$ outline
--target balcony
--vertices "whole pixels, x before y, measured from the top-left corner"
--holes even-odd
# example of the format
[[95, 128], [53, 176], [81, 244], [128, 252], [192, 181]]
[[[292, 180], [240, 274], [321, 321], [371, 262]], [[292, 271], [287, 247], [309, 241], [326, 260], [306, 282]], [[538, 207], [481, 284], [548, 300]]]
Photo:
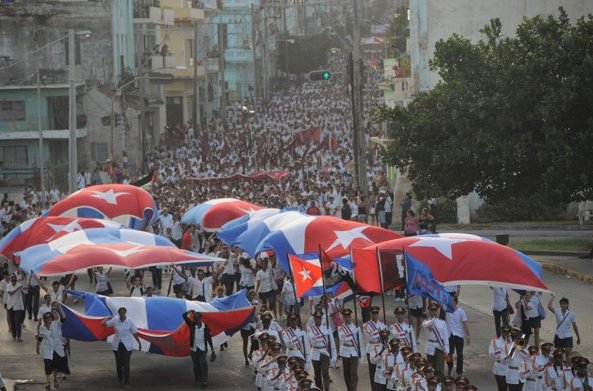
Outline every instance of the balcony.
[[157, 7], [148, 7], [148, 12], [139, 13], [138, 16], [142, 16], [134, 19], [134, 23], [141, 24], [174, 25], [174, 11], [171, 9], [164, 9]]
[[209, 73], [215, 73], [219, 72], [219, 59], [217, 58], [207, 58], [206, 61], [206, 71]]
[[249, 63], [253, 62], [253, 52], [248, 49], [233, 48], [229, 48], [225, 50], [225, 62], [244, 63]]
[[154, 71], [171, 68], [173, 69], [177, 67], [177, 64], [175, 56], [171, 55], [162, 56], [158, 55], [153, 55], [151, 61], [151, 70]]

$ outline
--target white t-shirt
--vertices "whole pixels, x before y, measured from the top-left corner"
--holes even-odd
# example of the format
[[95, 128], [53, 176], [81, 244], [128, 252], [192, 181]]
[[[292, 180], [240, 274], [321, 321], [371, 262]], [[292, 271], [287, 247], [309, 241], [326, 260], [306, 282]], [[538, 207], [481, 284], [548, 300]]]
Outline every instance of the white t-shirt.
[[213, 280], [211, 276], [205, 277], [201, 280], [193, 277], [189, 277], [188, 281], [190, 284], [190, 290], [192, 298], [195, 298], [199, 296], [203, 296], [207, 301], [210, 297]]
[[[17, 289], [23, 285], [17, 281], [15, 285], [11, 283], [7, 284], [6, 290], [8, 297], [6, 303], [7, 309], [20, 310], [24, 310], [23, 298], [22, 291]], [[17, 291], [11, 295], [9, 293]]]
[[502, 311], [507, 308], [507, 302], [506, 300], [507, 292], [506, 288], [498, 287], [492, 287], [493, 296], [493, 300], [492, 309], [495, 311]]
[[535, 318], [539, 316], [538, 306], [539, 302], [539, 298], [536, 294], [530, 297], [529, 303], [530, 309], [524, 308], [525, 312], [525, 316], [528, 318]]
[[113, 318], [106, 322], [106, 326], [115, 328], [115, 334], [113, 338], [112, 345], [112, 349], [117, 352], [119, 344], [121, 341], [129, 352], [133, 349], [133, 344], [134, 340], [133, 336], [137, 331], [136, 326], [130, 319], [126, 318], [123, 322], [118, 318]]
[[269, 292], [273, 290], [273, 271], [269, 266], [265, 271], [261, 268], [256, 274], [256, 282], [260, 281], [259, 292], [264, 293]]
[[447, 326], [449, 330], [450, 334], [463, 338], [465, 337], [465, 331], [463, 326], [463, 322], [467, 322], [467, 317], [465, 311], [461, 307], [457, 307], [457, 308], [453, 313], [446, 312], [446, 318], [445, 318]]
[[239, 268], [241, 274], [240, 285], [243, 287], [251, 287], [255, 286], [255, 274], [253, 273], [253, 269], [249, 268], [246, 267], [241, 264]]
[[576, 322], [575, 313], [569, 310], [568, 309], [567, 313], [562, 313], [562, 309], [556, 309], [554, 313], [556, 320], [556, 326], [557, 328], [555, 334], [559, 337], [557, 338], [563, 339], [572, 337], [572, 323]]

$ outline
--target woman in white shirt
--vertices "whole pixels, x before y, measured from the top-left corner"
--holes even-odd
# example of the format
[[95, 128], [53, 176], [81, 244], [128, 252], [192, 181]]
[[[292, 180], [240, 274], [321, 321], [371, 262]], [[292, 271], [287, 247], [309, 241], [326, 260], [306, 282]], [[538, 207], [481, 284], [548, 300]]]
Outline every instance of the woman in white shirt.
[[130, 389], [130, 361], [133, 348], [133, 338], [137, 341], [139, 350], [142, 349], [136, 326], [132, 320], [126, 318], [127, 309], [123, 306], [118, 309], [119, 318], [107, 317], [100, 323], [106, 327], [113, 327], [115, 332], [113, 338], [112, 347], [116, 360], [116, 369], [119, 383], [124, 385], [126, 389]]
[[110, 284], [108, 275], [109, 275], [112, 269], [111, 267], [105, 272], [103, 267], [99, 267], [94, 270], [94, 274], [96, 283], [96, 293], [101, 295], [108, 296], [114, 293]]
[[554, 340], [554, 347], [557, 349], [563, 349], [565, 353], [567, 363], [569, 360], [573, 347], [573, 338], [571, 326], [575, 333], [577, 338], [576, 344], [580, 345], [581, 341], [579, 331], [576, 322], [575, 314], [569, 308], [569, 301], [566, 297], [559, 300], [560, 308], [555, 310], [553, 303], [556, 295], [552, 294], [547, 306], [550, 311], [554, 314], [556, 322], [556, 328]]
[[255, 279], [256, 279], [254, 270], [249, 257], [245, 252], [241, 257], [240, 261], [239, 270], [241, 275], [240, 284], [241, 289], [247, 289], [249, 292], [255, 288]]
[[62, 342], [61, 331], [61, 325], [66, 319], [63, 313], [54, 310], [55, 314], [51, 312], [47, 312], [43, 314], [42, 323], [39, 328], [37, 337], [37, 344], [36, 348], [37, 354], [42, 356], [43, 359], [47, 383], [44, 389], [51, 390], [51, 378], [53, 373], [54, 388], [58, 389], [59, 385], [57, 375], [59, 371], [64, 373], [68, 372], [66, 362], [66, 353]]
[[276, 301], [275, 282], [272, 269], [268, 265], [268, 261], [267, 257], [261, 260], [261, 268], [256, 274], [256, 285], [255, 289], [258, 294], [259, 299], [261, 304], [266, 304], [268, 308], [276, 314]]

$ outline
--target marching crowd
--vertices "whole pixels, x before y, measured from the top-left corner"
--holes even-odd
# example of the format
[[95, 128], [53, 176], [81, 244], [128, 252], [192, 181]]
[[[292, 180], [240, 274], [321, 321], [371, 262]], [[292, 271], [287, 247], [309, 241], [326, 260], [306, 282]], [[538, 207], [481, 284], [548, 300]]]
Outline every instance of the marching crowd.
[[[256, 261], [237, 248], [229, 248], [197, 226], [180, 224], [181, 215], [194, 205], [212, 198], [236, 197], [267, 207], [289, 207], [311, 214], [327, 214], [389, 227], [395, 202], [379, 162], [377, 147], [370, 144], [370, 137], [381, 134], [376, 125], [365, 119], [370, 196], [366, 200], [352, 184], [350, 111], [347, 87], [338, 83], [334, 86], [308, 83], [253, 106], [255, 114], [247, 117], [239, 110], [230, 113], [228, 123], [214, 119], [200, 134], [190, 128], [185, 136], [148, 156], [145, 167], [154, 173], [151, 190], [159, 208], [160, 222], [149, 229], [170, 239], [181, 248], [211, 254], [227, 259], [217, 270], [207, 270], [170, 266], [126, 271], [126, 296], [170, 295], [164, 275], [170, 277], [172, 294], [179, 298], [202, 301], [218, 300], [238, 289], [247, 289], [250, 301], [256, 308], [256, 317], [241, 330], [245, 365], [255, 369], [255, 387], [262, 391], [331, 389], [330, 367], [340, 368], [349, 391], [364, 383], [358, 376], [359, 364], [367, 363], [371, 390], [476, 390], [464, 374], [464, 345], [471, 343], [466, 314], [458, 304], [459, 288], [451, 291], [456, 311], [448, 312], [422, 297], [398, 294], [393, 323], [380, 321], [381, 309], [367, 300], [355, 300], [355, 314], [338, 297], [322, 296], [300, 302], [294, 295], [294, 286], [272, 254], [262, 253]], [[543, 313], [539, 294], [525, 292], [517, 303], [511, 303], [506, 289], [493, 287], [493, 306], [496, 334], [487, 348], [498, 390], [546, 390], [562, 391], [591, 390], [593, 380], [587, 373], [588, 360], [573, 352], [573, 330], [577, 346], [581, 341], [575, 317], [564, 297], [556, 309], [553, 296], [547, 306], [557, 321], [555, 343], [541, 343], [539, 335]], [[59, 305], [67, 300], [66, 289], [75, 287], [77, 275], [69, 275], [50, 283], [26, 274], [10, 261], [5, 264], [0, 290], [7, 313], [9, 331], [16, 342], [21, 342], [25, 318], [37, 323], [36, 349], [44, 361], [47, 389], [58, 388], [60, 378], [68, 375], [68, 340], [61, 336], [61, 324], [68, 321]], [[190, 329], [190, 346], [196, 385], [208, 387], [208, 352], [212, 361], [217, 358], [208, 327], [197, 312], [187, 312], [182, 317]], [[130, 384], [130, 363], [134, 338], [140, 344], [134, 322], [126, 317], [127, 309], [121, 307], [116, 318], [104, 320], [105, 327], [115, 327], [113, 346], [119, 382], [128, 388]], [[53, 190], [46, 195], [33, 194], [17, 206], [4, 202], [0, 210], [1, 236], [20, 223], [41, 214], [40, 200], [48, 198], [51, 205], [60, 199], [59, 191]], [[435, 217], [427, 210], [416, 215], [411, 209], [411, 193], [402, 202], [402, 229], [407, 236], [436, 229]], [[109, 162], [79, 176], [79, 188], [115, 177], [117, 164]], [[111, 270], [100, 267], [88, 270], [88, 277], [98, 294], [113, 295]], [[371, 67], [365, 67], [365, 109], [382, 102], [376, 84], [380, 74]], [[232, 175], [279, 170], [290, 173], [284, 179], [249, 180]], [[295, 137], [315, 127], [320, 127], [320, 140], [304, 140]], [[332, 69], [345, 71], [345, 57], [331, 56]], [[418, 337], [424, 332], [428, 338], [423, 350]], [[363, 323], [358, 325], [357, 308], [361, 310]]]

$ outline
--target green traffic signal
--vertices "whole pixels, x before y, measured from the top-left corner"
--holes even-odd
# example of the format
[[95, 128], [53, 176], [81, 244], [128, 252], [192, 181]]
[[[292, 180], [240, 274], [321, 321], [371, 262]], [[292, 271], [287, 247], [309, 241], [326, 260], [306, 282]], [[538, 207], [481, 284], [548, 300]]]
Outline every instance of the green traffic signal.
[[328, 81], [332, 79], [332, 72], [328, 70], [322, 70], [320, 71], [313, 71], [308, 74], [308, 77], [310, 81]]

